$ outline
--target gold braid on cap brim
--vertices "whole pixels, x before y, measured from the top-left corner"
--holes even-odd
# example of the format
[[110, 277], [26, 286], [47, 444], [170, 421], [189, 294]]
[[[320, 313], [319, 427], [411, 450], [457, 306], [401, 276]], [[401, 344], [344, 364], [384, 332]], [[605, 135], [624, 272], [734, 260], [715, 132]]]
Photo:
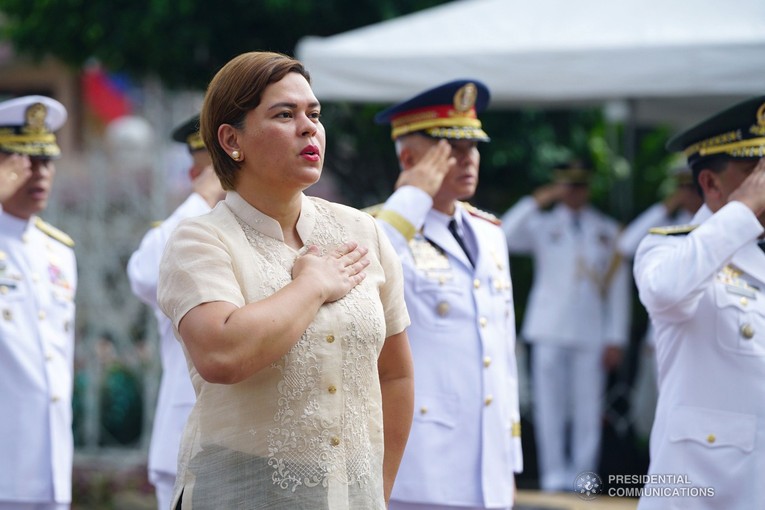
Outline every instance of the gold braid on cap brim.
[[481, 121], [475, 118], [461, 117], [454, 117], [450, 118], [438, 118], [420, 121], [406, 124], [398, 125], [394, 121], [391, 137], [395, 139], [406, 134], [437, 128], [472, 128], [480, 130], [482, 126]]
[[7, 152], [23, 154], [34, 156], [56, 157], [60, 155], [61, 151], [57, 144], [55, 135], [50, 132], [45, 134], [0, 134], [0, 150]]
[[734, 157], [761, 157], [765, 156], [765, 137], [759, 137], [746, 139], [742, 140], [741, 130], [737, 130], [721, 134], [698, 142], [684, 149], [683, 153], [688, 157], [695, 155], [703, 157], [719, 154], [727, 154]]
[[193, 133], [187, 137], [186, 142], [190, 149], [190, 150], [194, 151], [204, 149], [206, 148], [202, 137], [199, 132], [195, 132], [197, 133]]

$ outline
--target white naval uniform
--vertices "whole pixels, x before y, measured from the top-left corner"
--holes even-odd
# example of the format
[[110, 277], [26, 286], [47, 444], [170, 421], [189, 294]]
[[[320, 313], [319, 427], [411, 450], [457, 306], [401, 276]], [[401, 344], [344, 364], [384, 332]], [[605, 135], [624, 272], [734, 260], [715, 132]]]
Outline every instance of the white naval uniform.
[[186, 360], [179, 342], [174, 336], [172, 324], [157, 305], [157, 285], [160, 261], [169, 236], [181, 220], [209, 212], [211, 208], [204, 198], [193, 192], [167, 219], [152, 229], [144, 236], [138, 249], [131, 256], [126, 269], [133, 293], [153, 310], [157, 320], [160, 339], [160, 356], [162, 375], [153, 426], [148, 460], [149, 480], [155, 485], [159, 508], [165, 510], [170, 507], [177, 470], [178, 454], [182, 434], [189, 414], [194, 405], [196, 398], [190, 378]]
[[[643, 340], [643, 348], [639, 353], [638, 365], [630, 400], [630, 416], [636, 433], [641, 437], [648, 438], [653, 421], [657, 399], [656, 367], [654, 351], [653, 327], [649, 321]], [[649, 230], [653, 227], [688, 224], [694, 216], [682, 208], [670, 214], [666, 206], [662, 201], [651, 206], [640, 214], [627, 225], [618, 236], [617, 249], [624, 259], [633, 260], [639, 244], [645, 236], [649, 234]]]
[[[534, 261], [534, 277], [521, 336], [533, 344], [532, 363], [536, 439], [539, 458], [541, 488], [545, 490], [571, 490], [578, 474], [585, 471], [596, 471], [598, 467], [605, 374], [602, 364], [602, 353], [606, 345], [624, 345], [628, 338], [630, 283], [628, 266], [614, 258], [615, 244], [619, 228], [617, 222], [589, 206], [580, 211], [577, 215], [561, 203], [549, 211], [541, 211], [532, 197], [525, 197], [503, 215], [502, 222], [510, 253], [530, 254]], [[569, 419], [571, 423], [570, 460], [566, 455], [566, 432]]]
[[510, 508], [513, 501], [514, 473], [522, 470], [513, 302], [505, 239], [496, 224], [468, 213], [460, 203], [455, 213], [477, 266], [472, 267], [465, 254], [447, 228], [449, 217], [432, 209], [432, 199], [426, 192], [411, 186], [403, 186], [389, 198], [378, 215], [378, 219], [401, 258], [405, 277], [405, 299], [412, 323], [408, 330], [414, 361], [415, 413], [411, 431], [391, 497], [391, 510], [397, 509], [397, 502], [424, 503], [427, 507], [458, 506], [481, 508]]
[[[642, 497], [639, 504], [639, 510], [706, 509], [747, 510], [765, 508], [765, 341], [765, 254], [757, 247], [756, 239], [764, 230], [751, 210], [739, 202], [730, 202], [713, 215], [706, 206], [702, 207], [691, 222], [699, 226], [686, 235], [649, 235], [639, 246], [635, 262], [634, 273], [640, 296], [654, 323], [659, 387], [659, 401], [650, 440], [650, 474], [685, 475], [690, 486], [714, 491], [714, 497]], [[674, 489], [668, 482], [646, 487], [660, 492]]]
[[0, 362], [0, 406], [2, 413], [0, 420], [0, 504], [56, 503], [67, 507], [71, 500], [73, 449], [72, 414], [75, 296], [77, 281], [76, 261], [69, 237], [34, 217], [27, 221], [0, 211]]

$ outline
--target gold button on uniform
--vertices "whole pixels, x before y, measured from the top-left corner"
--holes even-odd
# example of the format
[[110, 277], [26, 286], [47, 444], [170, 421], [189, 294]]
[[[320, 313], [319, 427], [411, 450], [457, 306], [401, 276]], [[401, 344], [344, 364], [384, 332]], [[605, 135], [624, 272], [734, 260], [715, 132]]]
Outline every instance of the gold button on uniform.
[[479, 289], [481, 285], [480, 279], [474, 279], [473, 284], [473, 285], [475, 289]]
[[333, 446], [338, 446], [340, 443], [340, 438], [336, 436], [333, 436], [330, 441], [330, 444]]
[[1, 286], [0, 287], [0, 294], [6, 295], [9, 291], [9, 289], [7, 286], [3, 285]]
[[326, 337], [326, 341], [329, 343], [333, 343], [335, 340], [335, 339], [334, 335], [329, 335]]
[[444, 301], [442, 301], [437, 304], [437, 312], [439, 316], [443, 317], [447, 316], [450, 310], [450, 306], [448, 302]]
[[52, 355], [51, 351], [46, 351], [45, 354], [45, 360], [48, 361], [52, 360], [53, 359], [53, 355]]
[[493, 396], [491, 395], [487, 395], [484, 401], [484, 404], [487, 406], [491, 405], [491, 404], [493, 401]]
[[745, 297], [741, 297], [740, 300], [740, 304], [743, 306], [747, 306], [748, 304], [748, 299]]
[[45, 320], [46, 316], [46, 314], [44, 310], [40, 310], [39, 312], [38, 310], [38, 316], [39, 320]]
[[51, 398], [51, 402], [55, 403], [59, 401], [60, 399], [61, 398], [57, 395], [53, 395]]
[[480, 326], [483, 328], [487, 326], [488, 321], [486, 317], [480, 317], [479, 322]]
[[4, 320], [9, 321], [10, 321], [13, 319], [13, 315], [10, 309], [4, 309], [3, 312], [3, 316]]
[[420, 414], [423, 415], [427, 414], [428, 410], [429, 409], [425, 406], [422, 406], [420, 409]]
[[516, 421], [512, 423], [511, 430], [511, 436], [514, 437], [521, 437], [521, 423], [520, 421]]
[[748, 323], [744, 323], [740, 328], [740, 333], [744, 339], [749, 339], [753, 338], [755, 332], [752, 326]]
[[334, 385], [330, 385], [328, 388], [328, 392], [331, 394], [335, 394], [337, 390], [335, 386]]
[[710, 445], [711, 444], [715, 443], [716, 439], [716, 436], [713, 434], [709, 434], [707, 437], [707, 441]]
[[484, 367], [488, 368], [491, 364], [492, 360], [491, 361], [491, 357], [487, 356], [485, 358], [484, 356], [483, 363]]

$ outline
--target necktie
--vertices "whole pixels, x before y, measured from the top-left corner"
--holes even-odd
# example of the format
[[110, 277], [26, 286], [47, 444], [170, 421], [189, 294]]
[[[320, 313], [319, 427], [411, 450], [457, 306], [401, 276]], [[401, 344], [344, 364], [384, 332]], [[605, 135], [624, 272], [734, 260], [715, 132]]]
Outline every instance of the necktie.
[[466, 255], [472, 267], [474, 267], [474, 262], [467, 247], [463, 238], [459, 232], [456, 221], [455, 219], [451, 219], [448, 224], [448, 228], [451, 233], [455, 239]]

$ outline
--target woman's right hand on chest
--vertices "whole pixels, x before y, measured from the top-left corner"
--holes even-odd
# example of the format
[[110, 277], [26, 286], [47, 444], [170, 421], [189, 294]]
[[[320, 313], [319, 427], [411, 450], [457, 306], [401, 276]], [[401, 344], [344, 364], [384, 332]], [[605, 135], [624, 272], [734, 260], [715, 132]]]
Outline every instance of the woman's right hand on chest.
[[353, 241], [349, 241], [328, 252], [324, 255], [320, 255], [320, 249], [314, 245], [307, 246], [304, 254], [298, 256], [292, 270], [292, 279], [305, 278], [318, 288], [326, 304], [342, 298], [364, 279], [366, 275], [364, 269], [371, 263], [367, 257], [368, 249]]

